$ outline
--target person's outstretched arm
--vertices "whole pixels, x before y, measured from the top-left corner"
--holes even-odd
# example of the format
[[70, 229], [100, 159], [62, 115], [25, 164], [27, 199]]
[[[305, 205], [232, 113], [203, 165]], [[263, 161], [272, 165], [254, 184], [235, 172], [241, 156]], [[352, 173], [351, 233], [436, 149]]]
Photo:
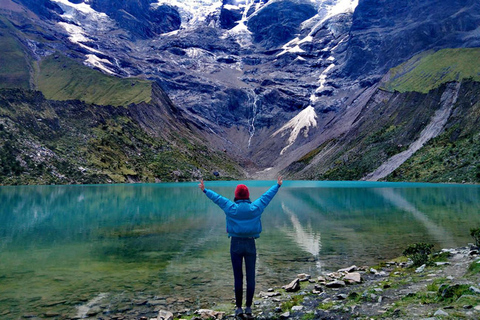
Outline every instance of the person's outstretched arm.
[[220, 207], [223, 211], [227, 210], [233, 206], [235, 206], [235, 203], [227, 198], [224, 197], [218, 194], [213, 191], [206, 188], [205, 187], [203, 179], [201, 179], [199, 185], [198, 185], [201, 190], [207, 195], [207, 197]]
[[257, 206], [263, 209], [267, 206], [276, 194], [283, 183], [283, 179], [280, 175], [277, 179], [277, 184], [273, 186], [267, 191], [259, 198], [253, 202], [253, 205]]

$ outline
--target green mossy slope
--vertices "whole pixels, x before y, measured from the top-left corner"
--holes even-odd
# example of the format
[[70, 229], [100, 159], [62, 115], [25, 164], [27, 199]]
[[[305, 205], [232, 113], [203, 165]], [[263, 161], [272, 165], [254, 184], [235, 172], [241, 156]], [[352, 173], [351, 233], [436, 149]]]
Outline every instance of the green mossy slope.
[[389, 80], [383, 84], [384, 90], [404, 92], [414, 91], [423, 93], [427, 93], [445, 83], [455, 81], [461, 81], [465, 79], [480, 81], [480, 48], [463, 48], [459, 49], [448, 49], [440, 50], [434, 53], [423, 53], [414, 57], [407, 62], [391, 70], [388, 75]]
[[0, 16], [0, 88], [19, 88], [28, 89], [30, 86], [30, 69], [27, 56], [21, 43], [16, 36], [15, 30], [9, 21]]
[[462, 86], [459, 97], [451, 116], [443, 133], [429, 142], [391, 175], [388, 179], [390, 181], [415, 181], [438, 182], [457, 182], [480, 183], [480, 84], [473, 82], [467, 82], [462, 84]]
[[36, 83], [37, 89], [43, 93], [47, 99], [58, 100], [79, 100], [100, 105], [125, 106], [132, 103], [150, 102], [151, 98], [151, 90], [152, 82], [133, 78], [122, 78], [106, 75], [98, 71], [89, 68], [73, 60], [60, 54], [55, 54], [47, 57], [39, 62], [39, 70], [36, 76]]

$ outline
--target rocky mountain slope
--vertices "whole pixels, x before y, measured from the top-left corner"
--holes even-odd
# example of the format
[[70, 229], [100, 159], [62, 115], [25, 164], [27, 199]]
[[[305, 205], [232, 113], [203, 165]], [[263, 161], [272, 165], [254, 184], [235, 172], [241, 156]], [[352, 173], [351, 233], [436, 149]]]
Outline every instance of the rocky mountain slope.
[[[437, 79], [430, 92], [397, 94], [393, 80], [406, 73], [418, 79], [424, 76], [409, 72], [418, 68], [419, 54], [434, 56], [435, 51], [445, 48], [480, 47], [478, 28], [480, 4], [476, 1], [410, 1], [404, 4], [389, 0], [379, 3], [367, 0], [269, 0], [217, 0], [183, 1], [140, 0], [133, 3], [107, 0], [0, 0], [0, 13], [17, 48], [14, 52], [23, 52], [26, 62], [17, 66], [15, 73], [1, 68], [2, 86], [41, 90], [50, 99], [84, 99], [77, 94], [83, 91], [82, 86], [49, 85], [47, 75], [37, 71], [59, 52], [105, 74], [123, 78], [136, 77], [153, 81], [166, 92], [189, 128], [211, 149], [217, 150], [229, 159], [233, 159], [253, 178], [271, 177], [281, 171], [291, 178], [362, 179], [394, 155], [407, 150], [440, 106], [445, 82], [461, 81], [472, 76], [460, 73], [448, 78]], [[355, 147], [351, 145], [377, 131], [392, 146], [384, 150], [385, 145], [368, 138]], [[414, 172], [408, 179], [429, 179]], [[402, 69], [387, 73], [390, 69], [407, 62]], [[412, 105], [416, 100], [423, 101], [417, 109]], [[389, 177], [397, 175], [399, 171], [393, 171]], [[52, 90], [56, 86], [61, 86], [62, 90]], [[472, 91], [470, 99], [477, 99]], [[12, 54], [10, 61], [17, 61]]]
[[101, 106], [85, 103], [77, 100], [63, 101], [46, 100], [41, 93], [27, 90], [15, 89], [0, 89], [0, 141], [2, 148], [0, 159], [1, 175], [0, 184], [54, 184], [148, 182], [169, 181], [190, 181], [203, 177], [213, 179], [215, 171], [224, 178], [230, 179], [242, 176], [242, 170], [222, 153], [212, 151], [200, 140], [193, 133], [176, 109], [158, 87], [153, 86], [152, 103], [131, 104], [127, 107]]

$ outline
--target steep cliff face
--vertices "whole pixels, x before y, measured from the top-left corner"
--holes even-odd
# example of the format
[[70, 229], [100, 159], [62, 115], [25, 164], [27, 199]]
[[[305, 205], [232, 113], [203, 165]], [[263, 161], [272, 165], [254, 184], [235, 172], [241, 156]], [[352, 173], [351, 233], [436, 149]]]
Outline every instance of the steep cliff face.
[[480, 19], [480, 3], [474, 0], [460, 1], [443, 1], [439, 0], [427, 1], [401, 1], [385, 0], [381, 1], [363, 0], [359, 4], [353, 16], [351, 31], [347, 52], [347, 61], [342, 73], [353, 79], [369, 76], [376, 76], [381, 78], [385, 72], [410, 58], [417, 53], [431, 49], [466, 47], [480, 47], [480, 39], [478, 35], [478, 27]]

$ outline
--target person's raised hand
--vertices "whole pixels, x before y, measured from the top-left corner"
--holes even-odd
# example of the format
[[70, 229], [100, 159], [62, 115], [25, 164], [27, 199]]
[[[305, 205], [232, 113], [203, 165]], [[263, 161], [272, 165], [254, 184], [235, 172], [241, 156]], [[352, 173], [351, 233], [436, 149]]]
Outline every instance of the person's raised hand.
[[282, 185], [283, 181], [283, 180], [282, 176], [278, 176], [277, 181], [277, 183], [280, 187]]
[[204, 191], [205, 188], [203, 179], [200, 179], [200, 181], [199, 185], [198, 185], [201, 190]]

